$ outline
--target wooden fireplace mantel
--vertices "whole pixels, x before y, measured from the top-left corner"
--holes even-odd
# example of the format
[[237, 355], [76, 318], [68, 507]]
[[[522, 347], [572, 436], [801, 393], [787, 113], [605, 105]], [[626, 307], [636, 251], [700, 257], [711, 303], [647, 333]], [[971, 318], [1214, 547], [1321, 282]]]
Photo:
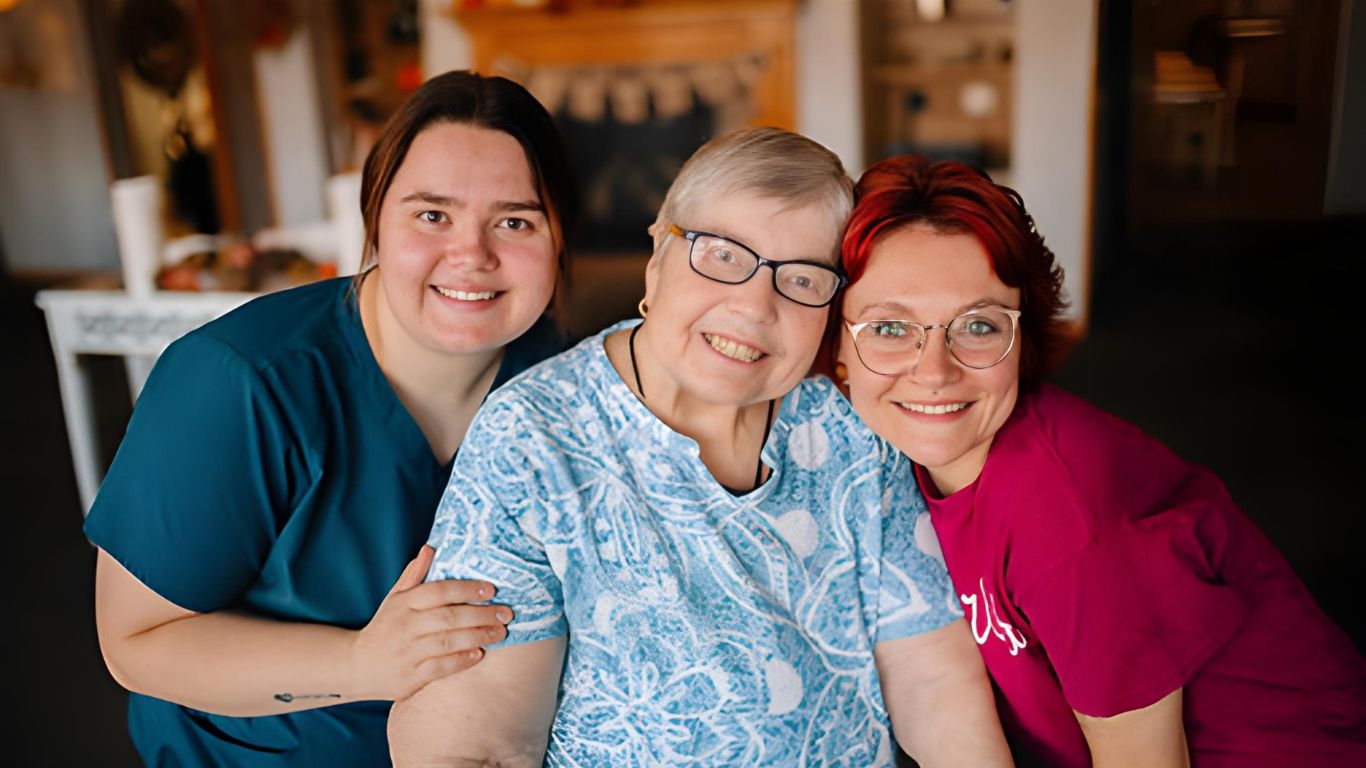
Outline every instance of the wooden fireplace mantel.
[[470, 37], [474, 69], [496, 74], [502, 61], [513, 61], [523, 67], [656, 66], [726, 60], [748, 55], [759, 55], [764, 63], [753, 86], [754, 110], [751, 124], [795, 129], [795, 47], [797, 0], [639, 0], [615, 4], [592, 0], [558, 0], [547, 8], [487, 7], [468, 9], [461, 0], [452, 0], [452, 13]]

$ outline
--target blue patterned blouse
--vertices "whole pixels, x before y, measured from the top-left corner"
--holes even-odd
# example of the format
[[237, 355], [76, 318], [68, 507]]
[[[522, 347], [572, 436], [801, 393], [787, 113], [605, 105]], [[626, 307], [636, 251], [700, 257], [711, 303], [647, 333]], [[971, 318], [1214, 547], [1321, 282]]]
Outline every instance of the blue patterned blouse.
[[498, 599], [516, 612], [506, 645], [570, 636], [546, 765], [587, 766], [693, 765], [892, 766], [894, 753], [873, 656], [874, 644], [939, 628], [960, 615], [907, 459], [869, 432], [828, 380], [809, 378], [784, 398], [762, 457], [773, 473], [763, 486], [738, 498], [722, 488], [701, 462], [697, 444], [661, 423], [629, 390], [606, 357], [603, 339], [619, 325], [524, 373], [488, 399], [462, 445], [430, 539], [438, 554], [428, 579], [483, 578], [499, 586]]

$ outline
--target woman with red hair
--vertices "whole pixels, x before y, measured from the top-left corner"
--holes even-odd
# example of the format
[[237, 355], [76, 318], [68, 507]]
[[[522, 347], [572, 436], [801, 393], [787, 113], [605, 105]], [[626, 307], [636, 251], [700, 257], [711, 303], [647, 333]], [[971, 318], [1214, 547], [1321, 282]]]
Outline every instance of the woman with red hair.
[[907, 156], [882, 161], [864, 174], [843, 246], [843, 263], [851, 282], [832, 316], [825, 357], [863, 420], [912, 459], [956, 590], [994, 683], [1002, 721], [1017, 743], [1051, 765], [1366, 766], [1366, 665], [1346, 635], [1328, 619], [1273, 545], [1238, 508], [1213, 473], [1184, 461], [1141, 430], [1043, 381], [1066, 342], [1062, 273], [1017, 194], [964, 164]]

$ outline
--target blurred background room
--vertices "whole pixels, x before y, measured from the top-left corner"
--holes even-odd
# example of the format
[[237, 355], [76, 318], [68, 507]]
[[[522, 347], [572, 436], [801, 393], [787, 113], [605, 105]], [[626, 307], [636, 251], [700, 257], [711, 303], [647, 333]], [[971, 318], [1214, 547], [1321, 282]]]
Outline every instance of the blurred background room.
[[1361, 614], [1366, 527], [1357, 481], [1366, 470], [1366, 302], [1366, 3], [1361, 0], [0, 0], [0, 300], [6, 373], [0, 376], [0, 471], [11, 532], [3, 682], [16, 708], [9, 748], [29, 765], [136, 765], [124, 724], [125, 697], [102, 665], [93, 622], [93, 553], [80, 526], [152, 362], [172, 338], [262, 292], [356, 271], [361, 245], [358, 169], [384, 120], [426, 77], [459, 67], [506, 75], [526, 85], [558, 119], [576, 165], [582, 209], [563, 321], [576, 338], [635, 313], [650, 244], [645, 230], [681, 162], [712, 135], [746, 125], [775, 125], [800, 130], [835, 150], [855, 177], [874, 160], [906, 151], [968, 161], [1020, 191], [1066, 273], [1078, 341], [1057, 382], [1146, 429], [1188, 459], [1211, 467], [1289, 559], [1329, 614], [1366, 648], [1366, 621]]

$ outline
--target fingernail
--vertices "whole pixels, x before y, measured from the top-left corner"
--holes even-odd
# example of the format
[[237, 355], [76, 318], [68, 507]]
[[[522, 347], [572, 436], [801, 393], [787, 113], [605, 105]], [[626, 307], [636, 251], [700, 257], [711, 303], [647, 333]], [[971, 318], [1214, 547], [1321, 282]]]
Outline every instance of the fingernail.
[[490, 596], [491, 590], [487, 585], [479, 586], [478, 592], [478, 596], [482, 598]]
[[496, 613], [496, 618], [501, 622], [505, 624], [509, 622], [512, 618], [510, 612], [501, 610]]

